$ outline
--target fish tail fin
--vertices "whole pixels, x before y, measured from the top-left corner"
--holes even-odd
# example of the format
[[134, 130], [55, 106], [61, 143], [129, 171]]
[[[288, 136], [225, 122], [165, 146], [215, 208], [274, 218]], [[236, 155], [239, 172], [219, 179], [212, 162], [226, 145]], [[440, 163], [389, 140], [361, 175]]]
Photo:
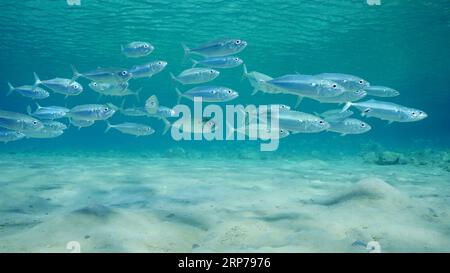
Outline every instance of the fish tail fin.
[[37, 102], [35, 103], [37, 108], [37, 109], [41, 109], [42, 107], [43, 106], [39, 106], [41, 105]]
[[178, 80], [176, 76], [171, 72], [169, 73], [172, 81], [174, 83], [178, 82]]
[[181, 43], [181, 45], [184, 51], [184, 55], [183, 58], [182, 63], [185, 63], [187, 58], [190, 53], [190, 49], [183, 43]]
[[177, 96], [177, 104], [179, 104], [183, 95], [178, 88], [175, 88], [175, 89]]
[[234, 134], [237, 130], [227, 121], [225, 121], [226, 131], [225, 129], [226, 137], [225, 135], [225, 140], [227, 140], [232, 136], [234, 136]]
[[303, 99], [303, 97], [302, 96], [298, 96], [297, 99], [296, 103], [294, 107], [294, 108], [298, 108], [301, 103]]
[[192, 63], [192, 68], [196, 67], [198, 64], [200, 62], [194, 59], [190, 59]]
[[106, 128], [104, 132], [105, 133], [107, 133], [112, 127], [112, 126], [108, 120], [106, 120], [107, 127]]
[[140, 94], [143, 89], [141, 86], [140, 88], [133, 93], [133, 94], [136, 98], [137, 102], [140, 102]]
[[248, 72], [247, 68], [245, 64], [243, 64], [243, 73], [241, 79], [241, 81], [246, 78], [247, 78]]
[[352, 102], [347, 102], [343, 108], [341, 112], [342, 113], [346, 111], [352, 106]]
[[32, 106], [28, 105], [26, 111], [28, 115], [31, 115], [31, 107]]
[[37, 74], [38, 73], [33, 72], [35, 83], [34, 81], [33, 89], [37, 87], [38, 85], [42, 83], [42, 82], [39, 78]]
[[185, 45], [187, 44], [181, 43], [181, 45], [184, 51], [184, 55], [185, 57], [190, 54], [190, 49]]
[[75, 66], [73, 65], [71, 65], [72, 73], [73, 73], [72, 80], [73, 81], [74, 81], [79, 78], [82, 74], [78, 72]]
[[11, 94], [14, 89], [14, 88], [10, 82], [6, 83], [8, 84], [9, 89], [6, 95], [9, 96]]
[[171, 123], [166, 119], [168, 118], [162, 117], [162, 121], [164, 122], [164, 126], [163, 133], [161, 134], [165, 135], [167, 133], [171, 126]]
[[122, 101], [120, 107], [119, 105], [119, 110], [122, 112], [124, 108], [125, 102], [125, 97]]

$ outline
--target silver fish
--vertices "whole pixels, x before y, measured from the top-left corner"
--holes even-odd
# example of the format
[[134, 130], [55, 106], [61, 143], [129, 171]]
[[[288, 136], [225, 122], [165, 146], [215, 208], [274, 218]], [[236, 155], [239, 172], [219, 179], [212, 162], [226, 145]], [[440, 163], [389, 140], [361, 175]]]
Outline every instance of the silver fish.
[[331, 97], [310, 97], [313, 99], [318, 101], [322, 103], [345, 103], [351, 101], [357, 101], [367, 96], [367, 92], [363, 90], [358, 89], [356, 90], [352, 90], [350, 91], [348, 90], [341, 94], [337, 96]]
[[327, 121], [339, 121], [347, 118], [353, 115], [353, 111], [347, 110], [343, 112], [342, 111], [341, 109], [332, 109], [334, 110], [329, 110], [324, 112], [320, 114], [315, 114], [323, 118]]
[[306, 97], [334, 97], [339, 95], [345, 92], [345, 88], [334, 82], [329, 80], [319, 78], [319, 77], [308, 75], [292, 74], [294, 75], [287, 75], [267, 81], [270, 84], [280, 88], [286, 93]]
[[352, 118], [348, 118], [343, 120], [335, 121], [328, 121], [330, 125], [328, 129], [328, 131], [339, 133], [343, 136], [347, 135], [348, 134], [362, 134], [367, 132], [371, 130], [371, 126], [368, 124], [360, 120]]
[[224, 39], [220, 40], [212, 41], [201, 45], [195, 48], [189, 49], [186, 45], [182, 44], [184, 50], [186, 55], [191, 54], [195, 54], [200, 55], [206, 57], [216, 57], [227, 56], [235, 54], [241, 52], [247, 46], [247, 42], [239, 39]]
[[232, 100], [239, 96], [238, 92], [235, 91], [229, 88], [216, 86], [199, 86], [201, 87], [196, 87], [189, 90], [183, 93], [180, 92], [180, 90], [176, 89], [178, 100], [178, 105], [182, 97], [188, 98], [188, 99], [192, 100], [196, 97], [201, 97], [204, 102], [224, 102]]
[[152, 134], [156, 131], [155, 130], [149, 126], [141, 124], [134, 123], [130, 123], [128, 122], [115, 125], [111, 125], [107, 120], [107, 129], [106, 127], [105, 133], [109, 131], [112, 127], [113, 128], [123, 133], [138, 136], [147, 136]]
[[205, 83], [213, 80], [219, 76], [220, 72], [216, 70], [207, 68], [193, 68], [182, 71], [178, 76], [174, 76], [171, 72], [170, 75], [173, 80], [178, 82], [184, 85], [189, 84], [196, 84]]
[[35, 82], [34, 87], [38, 87], [36, 86], [42, 85], [52, 90], [53, 92], [61, 94], [68, 96], [74, 96], [78, 95], [83, 92], [83, 88], [81, 84], [71, 79], [57, 78], [46, 80], [41, 81], [36, 73], [34, 73]]
[[63, 131], [67, 129], [67, 126], [63, 123], [56, 121], [48, 120], [46, 121], [42, 121], [44, 125], [44, 128], [47, 129], [57, 131]]
[[25, 136], [23, 133], [15, 131], [6, 130], [0, 129], [0, 142], [2, 142], [6, 143], [19, 140], [25, 137]]
[[65, 117], [67, 112], [71, 111], [70, 110], [64, 107], [55, 106], [51, 106], [43, 107], [36, 103], [36, 107], [37, 107], [34, 113], [31, 112], [31, 106], [27, 106], [27, 111], [28, 115], [33, 116], [39, 119], [47, 120], [51, 120], [58, 119]]
[[43, 128], [44, 126], [42, 122], [33, 117], [19, 113], [0, 110], [0, 127], [15, 131], [23, 132], [24, 131], [37, 131]]
[[381, 86], [369, 86], [371, 87], [365, 88], [365, 90], [369, 96], [386, 97], [392, 97], [399, 96], [400, 94], [400, 92], [396, 90], [389, 87]]
[[142, 88], [136, 91], [132, 91], [128, 89], [129, 84], [127, 83], [129, 82], [114, 83], [102, 82], [90, 82], [89, 85], [91, 89], [100, 94], [100, 96], [114, 96], [118, 97], [131, 96], [135, 96], [139, 101], [139, 95], [142, 90]]
[[322, 73], [315, 76], [325, 79], [330, 80], [337, 83], [346, 89], [350, 91], [357, 90], [361, 90], [369, 87], [371, 84], [367, 81], [359, 77], [347, 74], [337, 73]]
[[364, 102], [349, 102], [344, 106], [343, 111], [348, 110], [352, 105], [362, 112], [361, 116], [374, 117], [391, 122], [412, 122], [419, 121], [425, 119], [428, 115], [424, 111], [412, 108], [407, 107], [393, 103], [389, 102], [377, 101], [372, 99]]
[[95, 122], [94, 120], [81, 120], [69, 118], [70, 124], [71, 124], [79, 129], [86, 127], [92, 126]]
[[61, 136], [64, 132], [61, 130], [53, 130], [45, 127], [37, 131], [24, 131], [24, 133], [27, 138], [31, 138], [46, 139], [55, 138]]
[[243, 76], [248, 79], [253, 89], [252, 95], [256, 94], [259, 91], [266, 93], [272, 94], [276, 94], [283, 93], [281, 89], [267, 83], [267, 81], [269, 81], [273, 79], [273, 78], [265, 74], [258, 72], [254, 71], [252, 72], [248, 72], [247, 69], [246, 65], [244, 63], [243, 68], [244, 68], [244, 72]]
[[132, 78], [132, 74], [127, 70], [123, 69], [109, 68], [102, 68], [100, 67], [96, 69], [83, 73], [79, 73], [75, 67], [71, 66], [72, 67], [73, 75], [72, 81], [80, 77], [83, 77], [95, 82], [104, 82], [117, 83], [126, 82]]
[[201, 60], [192, 60], [193, 64], [193, 67], [198, 66], [196, 65], [204, 66], [212, 68], [233, 68], [243, 64], [243, 60], [239, 58], [234, 56], [226, 56], [224, 57], [214, 57], [208, 58]]
[[76, 106], [70, 110], [67, 114], [67, 116], [74, 119], [85, 120], [105, 120], [113, 116], [116, 111], [116, 109], [110, 105], [98, 104], [88, 104]]
[[35, 86], [31, 86], [27, 85], [18, 87], [13, 87], [11, 83], [8, 82], [9, 92], [8, 90], [7, 96], [8, 96], [13, 92], [15, 92], [25, 97], [27, 97], [33, 99], [44, 99], [48, 97], [49, 97], [49, 92], [39, 87]]
[[125, 46], [121, 45], [121, 50], [123, 54], [127, 57], [132, 58], [136, 58], [146, 56], [153, 52], [154, 48], [150, 43], [146, 42], [135, 41], [130, 43]]
[[330, 126], [328, 122], [319, 117], [306, 113], [295, 111], [283, 111], [279, 113], [279, 127], [287, 130], [293, 133], [316, 133], [321, 132], [327, 130]]
[[162, 71], [167, 66], [167, 62], [165, 61], [156, 61], [145, 64], [133, 66], [130, 70], [130, 74], [131, 73], [133, 78], [144, 78], [148, 77], [149, 78], [158, 73]]

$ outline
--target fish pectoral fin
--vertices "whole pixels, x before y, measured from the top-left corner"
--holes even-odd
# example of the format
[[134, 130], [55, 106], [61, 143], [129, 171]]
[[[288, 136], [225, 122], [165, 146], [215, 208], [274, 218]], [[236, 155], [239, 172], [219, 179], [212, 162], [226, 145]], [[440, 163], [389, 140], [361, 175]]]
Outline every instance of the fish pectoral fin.
[[348, 135], [345, 133], [343, 133], [339, 135], [342, 137]]
[[297, 108], [300, 104], [302, 102], [303, 98], [302, 96], [298, 96], [297, 99], [296, 103], [294, 107], [295, 108]]
[[252, 96], [256, 94], [258, 91], [257, 87], [256, 89], [255, 87], [253, 91], [251, 94]]

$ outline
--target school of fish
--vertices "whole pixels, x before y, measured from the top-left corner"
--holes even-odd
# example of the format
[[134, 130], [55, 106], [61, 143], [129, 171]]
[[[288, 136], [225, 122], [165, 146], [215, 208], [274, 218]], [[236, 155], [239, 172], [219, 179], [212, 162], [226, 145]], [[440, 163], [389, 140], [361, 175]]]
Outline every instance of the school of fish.
[[[232, 101], [239, 97], [239, 92], [227, 87], [209, 84], [220, 76], [220, 69], [231, 69], [242, 66], [244, 78], [248, 80], [253, 89], [252, 95], [261, 92], [274, 95], [279, 94], [288, 94], [294, 96], [296, 103], [289, 103], [294, 106], [277, 105], [279, 110], [278, 116], [279, 124], [277, 128], [272, 128], [262, 121], [252, 120], [243, 128], [231, 128], [231, 132], [246, 135], [261, 128], [278, 131], [280, 139], [299, 133], [317, 133], [325, 131], [346, 135], [365, 133], [373, 129], [367, 122], [352, 117], [354, 112], [349, 109], [354, 108], [361, 112], [361, 117], [373, 117], [390, 122], [413, 122], [425, 119], [427, 115], [424, 111], [390, 102], [372, 99], [362, 100], [369, 96], [387, 98], [399, 96], [401, 92], [389, 87], [372, 85], [366, 80], [357, 76], [340, 73], [325, 73], [310, 75], [296, 73], [274, 77], [256, 71], [248, 72], [247, 67], [243, 60], [235, 55], [246, 49], [248, 43], [240, 39], [222, 39], [208, 42], [191, 48], [183, 44], [185, 57], [196, 56], [202, 59], [192, 59], [192, 67], [178, 73], [170, 73], [171, 78], [178, 87], [174, 88], [178, 105], [183, 98], [192, 100], [196, 97], [201, 97], [203, 102], [216, 103]], [[131, 122], [112, 124], [108, 120], [117, 113], [127, 117], [150, 117], [163, 121], [164, 125], [163, 134], [177, 124], [169, 122], [171, 118], [176, 118], [175, 111], [170, 107], [160, 105], [156, 95], [150, 95], [143, 106], [124, 108], [125, 98], [119, 107], [110, 103], [91, 103], [70, 107], [52, 106], [35, 103], [35, 109], [29, 104], [25, 113], [21, 113], [0, 109], [0, 141], [6, 143], [27, 138], [58, 138], [70, 127], [82, 128], [91, 126], [100, 121], [104, 121], [106, 126], [105, 133], [113, 129], [124, 134], [136, 136], [150, 136], [156, 131], [148, 125]], [[161, 59], [137, 65], [130, 68], [110, 68], [100, 67], [81, 73], [72, 65], [73, 76], [69, 78], [42, 79], [34, 72], [34, 84], [21, 86], [8, 83], [7, 95], [17, 94], [32, 100], [44, 100], [53, 93], [62, 94], [65, 98], [83, 93], [85, 89], [79, 80], [87, 80], [89, 88], [101, 97], [118, 97], [135, 96], [138, 101], [142, 89], [132, 90], [128, 87], [131, 79], [150, 78], [164, 70], [169, 64]], [[140, 59], [149, 55], [156, 49], [152, 44], [142, 41], [135, 41], [121, 47], [121, 53], [128, 58]], [[343, 108], [335, 108], [322, 113], [306, 113], [294, 110], [305, 98], [328, 104], [344, 104]], [[199, 125], [200, 130], [213, 130], [215, 125], [212, 120], [204, 119], [193, 122]], [[180, 87], [191, 86], [187, 91], [181, 92]]]

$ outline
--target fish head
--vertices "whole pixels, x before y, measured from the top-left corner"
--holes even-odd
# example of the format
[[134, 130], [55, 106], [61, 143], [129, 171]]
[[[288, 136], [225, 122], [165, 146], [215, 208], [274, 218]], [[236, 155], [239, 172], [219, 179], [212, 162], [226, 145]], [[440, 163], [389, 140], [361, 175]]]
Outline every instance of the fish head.
[[427, 113], [426, 113], [423, 111], [416, 109], [409, 109], [405, 112], [407, 116], [406, 119], [408, 121], [419, 121], [424, 119], [428, 117]]
[[155, 114], [157, 111], [159, 107], [159, 101], [156, 95], [151, 95], [147, 100], [145, 104], [145, 108], [147, 112], [151, 114]]
[[247, 42], [243, 40], [237, 39], [230, 39], [225, 42], [225, 47], [226, 47], [236, 53], [242, 51], [247, 46]]
[[150, 135], [154, 133], [155, 133], [155, 131], [152, 127], [148, 126], [143, 126], [145, 127], [140, 128], [141, 133], [144, 135]]
[[237, 57], [232, 57], [231, 60], [232, 63], [238, 65], [239, 65], [243, 64], [243, 60]]
[[104, 85], [100, 83], [93, 81], [95, 82], [91, 82], [88, 84], [91, 89], [98, 92], [101, 91], [105, 90], [104, 89]]
[[130, 78], [131, 80], [132, 74], [132, 73], [127, 70], [121, 70], [117, 72], [116, 73], [117, 77], [119, 78], [121, 82], [125, 82], [129, 80]]
[[306, 123], [307, 131], [312, 133], [316, 132], [320, 132], [328, 129], [329, 127], [330, 129], [330, 124], [322, 118], [316, 117], [315, 118], [311, 120], [312, 121]]
[[165, 61], [160, 61], [162, 60], [158, 61], [157, 61], [152, 64], [152, 67], [153, 71], [158, 72], [162, 71], [167, 65], [168, 63]]
[[224, 101], [227, 101], [232, 100], [238, 97], [239, 96], [238, 92], [233, 90], [229, 88], [221, 88], [219, 92], [218, 93], [219, 98]]
[[351, 94], [349, 96], [349, 101], [356, 101], [361, 99], [367, 96], [367, 92], [361, 89], [356, 89], [352, 91], [350, 91]]
[[97, 114], [98, 118], [103, 119], [107, 119], [113, 116], [117, 110], [117, 107], [114, 106], [109, 104], [110, 105], [104, 105], [98, 108], [96, 112], [97, 112]]
[[353, 132], [359, 134], [364, 133], [372, 129], [370, 125], [365, 122], [362, 121], [357, 119], [347, 119], [343, 121], [345, 122], [349, 122], [351, 123], [351, 127]]
[[69, 84], [69, 87], [70, 93], [77, 94], [81, 93], [82, 91], [83, 93], [83, 88], [81, 84], [77, 82], [73, 82]]
[[203, 122], [203, 132], [207, 133], [211, 133], [215, 131], [217, 125], [213, 119], [210, 119]]
[[281, 128], [279, 128], [279, 136], [280, 140], [282, 138], [284, 138], [290, 135], [289, 131], [285, 129]]
[[366, 88], [370, 87], [370, 83], [367, 81], [361, 78], [353, 76], [354, 77], [343, 79], [340, 83], [341, 85], [350, 90], [362, 90]]
[[150, 43], [144, 42], [134, 42], [130, 44], [129, 49], [137, 53], [139, 53], [139, 55], [147, 55], [153, 52], [154, 48]]
[[312, 84], [314, 86], [315, 86], [318, 92], [319, 96], [328, 97], [334, 97], [343, 94], [346, 90], [344, 87], [333, 81], [327, 80], [319, 80], [319, 81]]
[[217, 78], [219, 76], [220, 72], [216, 70], [212, 69], [209, 69], [205, 71], [204, 70], [204, 74], [207, 79], [211, 80]]
[[22, 127], [24, 131], [31, 131], [33, 132], [41, 130], [44, 128], [44, 124], [40, 121], [36, 119], [32, 118], [28, 119], [21, 120], [23, 125]]

